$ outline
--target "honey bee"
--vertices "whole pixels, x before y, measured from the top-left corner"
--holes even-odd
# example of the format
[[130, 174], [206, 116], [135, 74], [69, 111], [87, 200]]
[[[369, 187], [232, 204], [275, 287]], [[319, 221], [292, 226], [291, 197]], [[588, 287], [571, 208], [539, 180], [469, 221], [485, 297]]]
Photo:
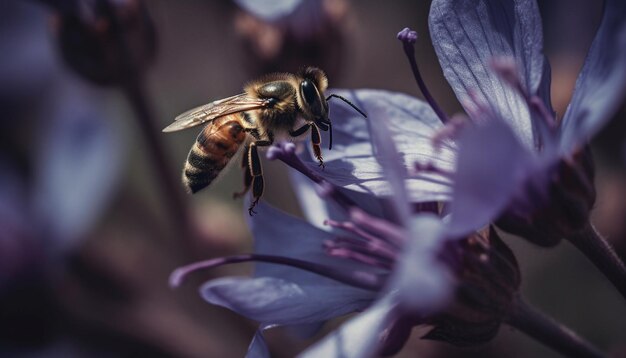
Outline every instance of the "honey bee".
[[[258, 148], [272, 145], [275, 139], [280, 136], [297, 137], [310, 130], [313, 152], [322, 167], [324, 165], [320, 146], [321, 142], [320, 130], [329, 131], [329, 151], [332, 147], [332, 126], [328, 114], [328, 99], [340, 98], [366, 118], [365, 114], [348, 100], [336, 94], [332, 94], [326, 98], [322, 95], [328, 86], [328, 80], [323, 71], [314, 67], [307, 67], [296, 74], [288, 73], [275, 73], [264, 76], [245, 85], [243, 93], [207, 104], [190, 110], [176, 117], [174, 122], [162, 131], [171, 132], [206, 124], [189, 152], [183, 171], [183, 183], [190, 193], [194, 193], [210, 185], [241, 147], [245, 148], [241, 163], [244, 173], [244, 187], [242, 191], [234, 194], [235, 198], [243, 196], [252, 188], [253, 200], [249, 208], [250, 216], [254, 213], [253, 209], [263, 194], [264, 182]], [[297, 128], [294, 127], [303, 120], [304, 124]]]

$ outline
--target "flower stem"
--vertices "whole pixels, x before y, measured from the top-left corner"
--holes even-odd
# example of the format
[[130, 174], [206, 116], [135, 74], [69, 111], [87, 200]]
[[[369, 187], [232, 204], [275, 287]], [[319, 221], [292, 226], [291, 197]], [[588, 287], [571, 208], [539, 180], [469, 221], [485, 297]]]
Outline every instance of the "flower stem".
[[191, 240], [196, 233], [193, 228], [193, 222], [190, 211], [186, 203], [181, 186], [175, 179], [167, 158], [166, 151], [161, 140], [158, 136], [160, 132], [156, 126], [155, 118], [144, 85], [143, 69], [135, 60], [130, 50], [130, 45], [123, 33], [121, 21], [109, 1], [105, 0], [100, 0], [99, 3], [111, 22], [112, 30], [115, 34], [118, 48], [127, 72], [127, 77], [120, 83], [120, 87], [133, 109], [148, 147], [148, 153], [155, 168], [157, 181], [162, 195], [166, 200], [165, 204], [174, 222], [177, 231], [184, 237]]
[[626, 268], [623, 262], [611, 246], [595, 229], [590, 222], [585, 228], [576, 234], [569, 237], [567, 239], [592, 261], [596, 266], [614, 285], [624, 298], [626, 298]]
[[518, 329], [526, 334], [567, 357], [594, 358], [606, 356], [602, 352], [588, 342], [584, 340], [571, 330], [527, 304], [521, 298], [517, 298], [514, 302], [506, 322], [511, 326]]
[[154, 167], [156, 179], [160, 188], [161, 193], [165, 200], [165, 204], [169, 210], [169, 214], [175, 223], [177, 231], [184, 237], [191, 239], [194, 234], [190, 212], [184, 198], [180, 183], [172, 175], [173, 171], [167, 160], [166, 151], [161, 140], [158, 136], [160, 132], [156, 126], [148, 100], [143, 89], [140, 81], [136, 79], [125, 84], [123, 90], [134, 111], [148, 148], [147, 152], [150, 156], [151, 161]]

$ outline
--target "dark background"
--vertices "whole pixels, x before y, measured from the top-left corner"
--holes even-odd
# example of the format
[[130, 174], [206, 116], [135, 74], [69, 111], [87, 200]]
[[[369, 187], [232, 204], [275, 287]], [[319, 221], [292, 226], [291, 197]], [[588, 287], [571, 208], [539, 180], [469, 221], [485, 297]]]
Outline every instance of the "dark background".
[[[231, 193], [241, 188], [241, 173], [231, 168], [209, 189], [187, 199], [200, 234], [191, 238], [183, 236], [172, 222], [172, 208], [166, 204], [152, 164], [146, 138], [122, 92], [114, 87], [96, 87], [78, 76], [61, 59], [51, 10], [35, 2], [0, 0], [0, 168], [2, 191], [0, 206], [0, 356], [128, 356], [139, 355], [197, 357], [243, 356], [257, 326], [226, 310], [205, 304], [196, 293], [198, 285], [210, 277], [247, 273], [249, 268], [244, 265], [195, 274], [183, 287], [173, 291], [166, 283], [171, 270], [191, 261], [251, 250], [251, 239], [245, 225], [242, 203], [231, 199]], [[429, 89], [449, 115], [462, 110], [442, 74], [431, 44], [427, 24], [429, 2], [327, 1], [333, 15], [330, 30], [314, 36], [306, 51], [288, 44], [274, 57], [252, 49], [256, 41], [244, 36], [249, 25], [256, 34], [266, 30], [229, 2], [155, 0], [146, 4], [157, 31], [157, 54], [153, 63], [146, 66], [147, 93], [159, 128], [167, 126], [176, 115], [192, 107], [236, 94], [247, 80], [270, 70], [287, 70], [315, 63], [328, 71], [331, 87], [380, 88], [420, 96], [395, 33], [407, 26], [418, 31], [417, 58]], [[626, 355], [626, 305], [612, 285], [577, 251], [566, 241], [553, 249], [538, 248], [515, 237], [504, 236], [514, 250], [523, 272], [522, 291], [527, 300], [604, 350]], [[552, 63], [552, 103], [559, 116], [563, 114], [601, 15], [601, 2], [578, 0], [540, 1], [545, 37], [545, 51]], [[592, 221], [626, 258], [625, 107], [594, 141], [598, 198]], [[445, 357], [460, 356], [557, 357], [555, 353], [505, 325], [492, 343], [473, 349], [454, 349], [444, 344], [420, 341], [418, 328], [399, 356]], [[267, 201], [288, 211], [299, 213], [283, 164], [265, 161]], [[172, 175], [178, 176], [197, 130], [158, 135], [165, 148]], [[275, 356], [292, 356], [312, 342], [293, 339], [282, 329], [267, 332], [270, 347]], [[47, 156], [65, 142], [69, 158], [55, 160]], [[103, 139], [96, 149], [86, 143], [91, 136]], [[79, 135], [64, 140], [67, 126]], [[45, 189], [48, 182], [61, 183], [54, 189]], [[75, 153], [85, 153], [84, 160], [73, 158]], [[326, 332], [339, 322], [329, 323]]]

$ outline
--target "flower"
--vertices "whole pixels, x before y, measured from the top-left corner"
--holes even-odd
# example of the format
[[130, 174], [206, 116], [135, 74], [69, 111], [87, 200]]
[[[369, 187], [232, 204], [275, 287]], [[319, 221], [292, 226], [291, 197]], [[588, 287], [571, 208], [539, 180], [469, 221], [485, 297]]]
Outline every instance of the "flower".
[[[452, 176], [454, 192], [463, 193], [472, 197], [451, 203], [450, 210], [453, 216], [481, 218], [485, 223], [497, 217], [496, 224], [501, 228], [543, 246], [553, 246], [565, 237], [591, 259], [626, 298], [626, 267], [610, 246], [595, 230], [588, 219], [595, 200], [595, 190], [593, 184], [593, 166], [586, 142], [611, 118], [626, 92], [626, 3], [614, 0], [606, 0], [602, 21], [577, 81], [572, 101], [562, 119], [558, 120], [550, 104], [550, 67], [542, 52], [541, 20], [535, 0], [518, 0], [506, 2], [451, 0], [437, 0], [432, 3], [429, 18], [431, 37], [445, 76], [468, 114], [471, 122], [484, 129], [482, 134], [473, 133], [481, 130], [471, 129], [465, 135], [482, 137], [482, 148], [465, 148], [460, 138], [458, 146], [457, 168]], [[514, 161], [508, 171], [484, 163]], [[459, 121], [448, 124], [447, 134], [459, 135]], [[475, 170], [475, 166], [484, 166], [483, 173]], [[405, 48], [410, 41], [405, 39]]]
[[[518, 177], [515, 186], [499, 185], [500, 192], [490, 194], [510, 199], [505, 208], [494, 208], [505, 211], [498, 222], [499, 227], [542, 245], [549, 246], [556, 244], [562, 237], [572, 236], [588, 225], [590, 211], [595, 200], [591, 159], [585, 147], [587, 142], [610, 118], [624, 96], [626, 86], [626, 6], [622, 1], [606, 0], [603, 19], [578, 80], [572, 101], [561, 121], [556, 118], [550, 103], [550, 67], [542, 51], [541, 18], [535, 1], [520, 0], [498, 3], [491, 1], [436, 0], [432, 3], [429, 19], [432, 40], [445, 76], [473, 122], [481, 122], [488, 118], [500, 120], [509, 125], [500, 127], [493, 136], [485, 139], [485, 148], [480, 158], [469, 159], [459, 147], [459, 165], [474, 165], [476, 161], [497, 160], [501, 150], [515, 151], [518, 155]], [[514, 136], [506, 148], [501, 144], [492, 146], [490, 139], [497, 140], [495, 136], [511, 136], [504, 131], [512, 132]], [[485, 177], [502, 175], [500, 170], [482, 173]], [[467, 185], [460, 174], [454, 185]], [[475, 188], [479, 189], [484, 184], [476, 182]], [[476, 210], [469, 207], [463, 210]]]
[[[322, 206], [338, 205], [349, 218], [343, 221], [325, 220], [331, 231], [322, 230], [264, 204], [260, 206], [257, 215], [249, 219], [255, 242], [255, 253], [210, 260], [183, 267], [173, 273], [171, 283], [176, 287], [186, 275], [198, 269], [246, 261], [257, 261], [254, 278], [223, 278], [207, 282], [200, 290], [204, 298], [211, 303], [226, 307], [261, 323], [248, 352], [250, 356], [268, 354], [262, 334], [262, 330], [281, 325], [299, 326], [310, 325], [317, 327], [326, 320], [354, 312], [364, 311], [306, 353], [315, 356], [364, 356], [374, 351], [392, 354], [402, 348], [413, 326], [424, 323], [435, 326], [426, 337], [458, 344], [475, 344], [492, 338], [509, 309], [519, 287], [519, 274], [514, 258], [492, 232], [461, 240], [448, 234], [458, 224], [453, 220], [446, 223], [433, 212], [412, 213], [404, 180], [406, 173], [387, 128], [382, 122], [392, 118], [378, 112], [384, 99], [398, 96], [387, 92], [356, 91], [357, 98], [365, 94], [379, 100], [364, 105], [378, 122], [372, 122], [371, 136], [377, 151], [376, 159], [389, 181], [387, 188], [392, 194], [384, 204], [374, 195], [355, 195], [332, 184], [312, 170], [297, 157], [294, 143], [281, 143], [269, 149], [268, 158], [281, 160], [310, 178], [308, 188], [314, 181], [325, 200]], [[335, 123], [341, 126], [344, 118], [336, 114]], [[369, 214], [355, 205], [380, 214]], [[448, 305], [454, 296], [456, 305]], [[318, 207], [311, 211], [329, 210]], [[316, 201], [306, 205], [317, 206]]]

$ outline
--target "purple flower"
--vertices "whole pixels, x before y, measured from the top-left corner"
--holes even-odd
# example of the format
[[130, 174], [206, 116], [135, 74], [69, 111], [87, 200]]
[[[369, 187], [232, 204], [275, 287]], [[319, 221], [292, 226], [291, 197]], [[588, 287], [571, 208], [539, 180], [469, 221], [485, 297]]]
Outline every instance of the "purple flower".
[[[319, 327], [324, 321], [351, 313], [364, 311], [359, 317], [357, 323], [359, 334], [354, 334], [342, 349], [355, 349], [359, 352], [345, 351], [352, 356], [362, 356], [369, 348], [376, 349], [376, 336], [390, 323], [400, 302], [417, 306], [424, 315], [444, 305], [452, 287], [451, 276], [433, 254], [433, 250], [440, 244], [441, 222], [433, 217], [424, 217], [415, 222], [415, 228], [420, 230], [420, 240], [413, 240], [401, 251], [398, 241], [406, 239], [407, 235], [398, 227], [355, 208], [350, 212], [351, 220], [343, 222], [327, 221], [330, 226], [336, 228], [336, 232], [325, 231], [262, 203], [258, 206], [257, 214], [249, 219], [255, 242], [255, 254], [211, 260], [179, 269], [172, 275], [172, 284], [178, 284], [182, 276], [195, 269], [242, 261], [257, 261], [253, 278], [234, 277], [217, 279], [205, 283], [199, 291], [208, 302], [226, 307], [260, 323], [259, 329], [249, 348], [248, 356], [268, 355], [262, 333], [266, 329], [278, 326]], [[341, 335], [344, 329], [352, 330], [350, 324], [336, 334]], [[335, 346], [338, 342], [330, 338], [329, 344]], [[329, 349], [323, 342], [320, 349]], [[407, 297], [400, 292], [413, 293]], [[402, 287], [410, 285], [410, 291]], [[382, 292], [388, 292], [378, 299]], [[398, 264], [401, 268], [392, 269]]]
[[[308, 178], [298, 186], [302, 191], [322, 196], [324, 200], [305, 202], [304, 208], [316, 218], [332, 211], [331, 217], [348, 217], [343, 220], [325, 220], [326, 231], [263, 204], [249, 222], [255, 241], [255, 253], [209, 260], [178, 269], [172, 276], [172, 286], [178, 285], [184, 276], [197, 269], [247, 261], [257, 261], [254, 278], [223, 278], [207, 282], [199, 291], [208, 302], [226, 307], [260, 323], [260, 328], [249, 349], [248, 355], [267, 354], [262, 332], [268, 328], [285, 325], [317, 327], [326, 320], [353, 312], [363, 312], [305, 353], [316, 356], [364, 356], [373, 351], [393, 353], [403, 346], [412, 327], [419, 324], [430, 324], [436, 327], [428, 337], [459, 344], [474, 344], [491, 338], [496, 332], [519, 285], [519, 272], [503, 270], [506, 277], [498, 280], [506, 289], [487, 290], [491, 285], [489, 280], [504, 275], [485, 268], [494, 267], [493, 249], [487, 249], [477, 240], [454, 240], [461, 237], [449, 235], [456, 225], [456, 221], [445, 221], [438, 217], [437, 205], [414, 216], [406, 183], [419, 187], [420, 180], [406, 181], [407, 173], [405, 165], [391, 138], [391, 131], [384, 123], [401, 120], [405, 112], [393, 112], [393, 100], [420, 103], [410, 97], [379, 91], [359, 91], [352, 92], [352, 98], [368, 98], [368, 102], [361, 103], [373, 119], [370, 132], [363, 128], [362, 136], [366, 136], [376, 149], [375, 159], [381, 177], [375, 178], [389, 195], [383, 202], [376, 196], [338, 188], [312, 169], [318, 166], [304, 164], [295, 154], [296, 144], [281, 143], [269, 149], [268, 158], [282, 160]], [[341, 128], [354, 121], [345, 119], [337, 103], [332, 108], [336, 125]], [[466, 321], [467, 311], [475, 314], [470, 328], [460, 335], [455, 323]], [[447, 310], [448, 304], [456, 296], [461, 297], [462, 310]], [[477, 302], [490, 308], [488, 313], [473, 311]], [[330, 177], [336, 180], [353, 180], [348, 176]], [[340, 158], [333, 159], [340, 168], [344, 162]], [[489, 241], [498, 240], [487, 235], [482, 238]], [[346, 162], [355, 159], [344, 156]], [[481, 255], [490, 259], [477, 259]], [[476, 271], [489, 274], [476, 275]], [[467, 294], [478, 289], [479, 293]]]
[[[541, 19], [535, 1], [447, 1], [437, 0], [432, 3], [429, 20], [432, 40], [445, 76], [473, 123], [481, 123], [490, 119], [501, 120], [509, 125], [490, 124], [483, 134], [481, 147], [466, 151], [460, 143], [455, 186], [472, 186], [475, 190], [463, 190], [476, 198], [474, 205], [466, 207], [453, 206], [453, 212], [478, 212], [488, 220], [506, 208], [504, 216], [498, 221], [501, 227], [542, 245], [554, 245], [561, 237], [571, 235], [585, 227], [595, 198], [592, 169], [585, 147], [587, 142], [610, 118], [624, 96], [626, 85], [626, 4], [620, 1], [606, 0], [603, 19], [578, 80], [571, 104], [561, 121], [557, 119], [550, 105], [550, 68], [542, 52]], [[503, 162], [516, 161], [512, 176], [497, 166], [482, 174], [484, 178], [466, 178], [463, 174], [464, 168], [490, 161]], [[476, 210], [485, 202], [492, 209]], [[515, 185], [503, 183], [505, 174]]]
[[[589, 214], [595, 201], [592, 158], [587, 147], [588, 140], [610, 119], [626, 93], [626, 2], [607, 0], [602, 21], [576, 85], [572, 101], [562, 119], [558, 120], [550, 104], [550, 68], [542, 52], [541, 19], [535, 1], [512, 0], [503, 2], [487, 0], [436, 0], [432, 3], [429, 21], [432, 40], [445, 76], [468, 114], [468, 121], [449, 120], [428, 92], [422, 80], [414, 58], [412, 45], [416, 36], [406, 29], [399, 34], [420, 89], [447, 128], [432, 139], [437, 147], [442, 140], [457, 137], [458, 154], [456, 170], [450, 175], [455, 196], [448, 209], [459, 224], [457, 234], [468, 233], [476, 222], [487, 223], [494, 220], [503, 229], [543, 246], [554, 246], [564, 237], [581, 249], [607, 276], [626, 297], [626, 268], [608, 244], [597, 233], [589, 221]], [[421, 170], [441, 172], [437, 167], [419, 165]], [[470, 225], [462, 225], [462, 220], [469, 220]]]
[[[393, 324], [402, 312], [410, 312], [417, 317], [429, 317], [447, 305], [452, 290], [454, 279], [450, 270], [438, 257], [437, 252], [446, 239], [444, 225], [434, 214], [424, 214], [412, 219], [403, 181], [393, 180], [391, 210], [395, 223], [381, 217], [374, 216], [356, 207], [356, 199], [364, 207], [381, 209], [376, 196], [366, 195], [353, 197], [320, 177], [296, 157], [294, 143], [280, 143], [269, 150], [268, 157], [281, 160], [309, 175], [319, 186], [322, 196], [344, 209], [349, 219], [340, 221], [327, 220], [326, 224], [334, 230], [326, 231], [263, 204], [258, 208], [258, 214], [249, 219], [255, 242], [255, 254], [211, 260], [179, 269], [172, 275], [172, 282], [175, 286], [185, 274], [202, 267], [213, 267], [225, 263], [258, 260], [253, 278], [226, 278], [210, 281], [201, 287], [201, 293], [208, 302], [224, 306], [260, 323], [260, 329], [249, 349], [249, 355], [266, 351], [262, 330], [281, 325], [318, 325], [329, 319], [350, 313], [364, 311], [355, 321], [346, 325], [315, 347], [315, 352], [341, 349], [347, 356], [362, 356], [369, 351], [380, 348], [378, 335]], [[380, 159], [385, 171], [401, 175], [402, 167], [384, 126], [378, 122], [376, 134], [387, 139], [377, 141]], [[355, 328], [359, 334], [350, 334], [350, 341], [342, 342], [338, 337]], [[343, 117], [335, 112], [336, 123], [344, 122]]]

